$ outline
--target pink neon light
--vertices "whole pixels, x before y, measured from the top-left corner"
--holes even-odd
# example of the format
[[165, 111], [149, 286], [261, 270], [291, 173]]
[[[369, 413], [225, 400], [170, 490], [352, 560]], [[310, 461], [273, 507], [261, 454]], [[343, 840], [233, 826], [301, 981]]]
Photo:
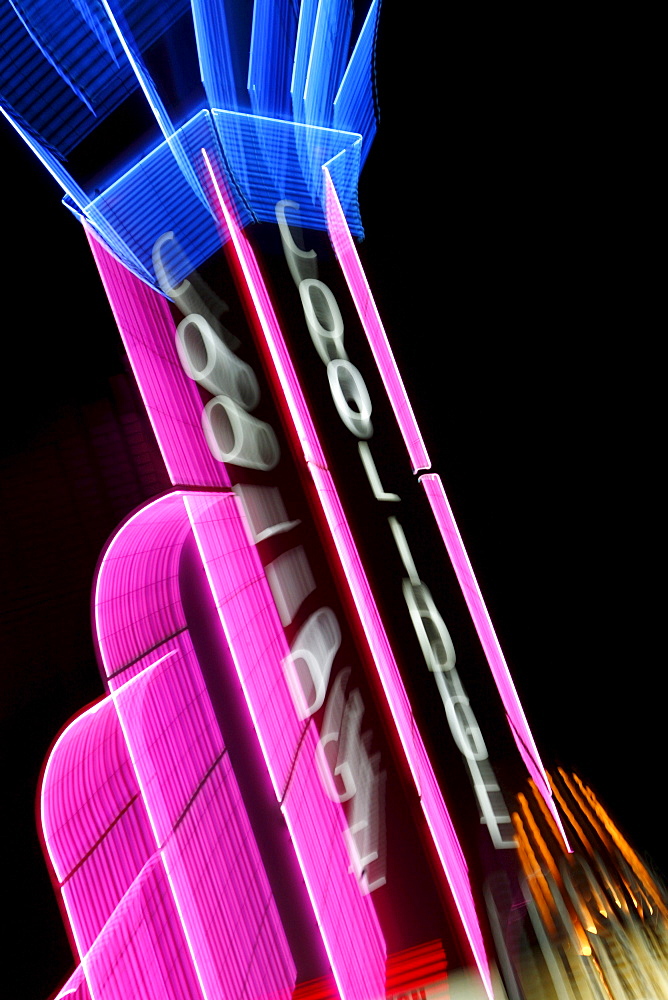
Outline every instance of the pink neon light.
[[149, 860], [120, 902], [113, 915], [90, 949], [81, 959], [92, 997], [107, 1000], [126, 1000], [130, 997], [160, 997], [166, 1000], [202, 1000], [202, 993], [192, 966], [181, 923], [159, 854], [155, 854]]
[[313, 466], [309, 466], [343, 569], [343, 575], [348, 584], [382, 684], [395, 725], [420, 797], [423, 810], [483, 982], [491, 999], [493, 995], [484, 943], [472, 895], [468, 871], [462, 850], [415, 721], [405, 689], [346, 518], [330, 473]]
[[145, 808], [111, 700], [105, 699], [78, 716], [61, 734], [48, 760], [42, 785], [41, 812], [45, 842], [62, 894], [79, 954], [85, 954], [155, 848], [155, 844]]
[[[297, 847], [303, 870], [309, 874], [308, 889], [342, 1000], [366, 1000], [385, 997], [386, 947], [376, 920], [370, 896], [361, 895], [353, 874], [348, 872], [350, 860], [346, 852], [343, 831], [346, 824], [340, 806], [330, 801], [323, 793], [320, 777], [314, 763], [318, 735], [312, 722], [305, 735], [282, 807], [283, 813]], [[365, 932], [363, 941], [359, 938], [360, 928]]]
[[314, 763], [317, 735], [314, 724], [298, 720], [285, 678], [283, 662], [289, 651], [280, 620], [255, 547], [248, 544], [240, 503], [235, 495], [225, 495], [213, 506], [207, 496], [192, 494], [186, 498], [194, 533], [225, 634], [281, 810], [287, 822], [326, 951], [343, 1000], [364, 1000], [384, 994], [385, 947], [371, 898], [360, 893], [345, 849], [344, 830], [347, 824], [342, 808], [327, 798]]
[[512, 733], [520, 753], [559, 829], [566, 848], [570, 851], [565, 832], [553, 800], [549, 782], [497, 637], [446, 495], [440, 476], [436, 474], [426, 474], [419, 480], [425, 491], [456, 574], [505, 708]]
[[324, 466], [325, 460], [298, 380], [290, 361], [286, 346], [280, 333], [280, 328], [256, 259], [246, 237], [237, 224], [232, 210], [221, 193], [222, 187], [207, 153], [203, 148], [202, 153], [218, 200], [225, 229], [230, 236], [238, 263], [241, 269], [276, 370], [279, 375], [281, 389], [289, 405], [292, 423], [296, 431], [306, 460]]
[[175, 325], [165, 299], [122, 266], [86, 227], [87, 237], [129, 358], [172, 484], [221, 487], [230, 485], [225, 466], [214, 459], [208, 448], [202, 432], [201, 418], [203, 407], [197, 386], [183, 371], [175, 346]]
[[112, 695], [87, 711], [62, 733], [47, 763], [42, 792], [42, 811], [45, 840], [57, 874], [92, 998], [158, 997], [162, 1000], [228, 1000], [253, 986], [253, 1000], [289, 1000], [297, 976], [253, 834], [187, 630], [171, 637], [170, 630], [184, 618], [174, 574], [190, 525], [185, 501], [195, 496], [203, 515], [222, 495], [174, 492], [146, 505], [125, 523], [107, 549], [98, 572], [96, 621], [105, 627], [99, 639], [105, 664], [118, 664], [117, 654], [142, 654], [129, 670], [116, 674]]
[[78, 965], [74, 973], [69, 978], [54, 1000], [65, 1000], [66, 997], [69, 1000], [91, 1000], [91, 996], [85, 978], [82, 966]]
[[411, 460], [413, 473], [432, 466], [387, 337], [342, 209], [328, 168], [323, 166], [326, 194], [326, 215], [331, 242], [347, 282], [361, 322], [367, 337]]
[[[95, 584], [94, 603], [95, 626], [100, 653], [111, 688], [122, 684], [156, 660], [160, 654], [150, 652], [185, 628], [186, 622], [181, 603], [178, 578], [180, 551], [189, 531], [181, 493], [175, 492], [145, 505], [126, 520], [108, 545], [101, 559]], [[175, 647], [161, 648], [164, 653]]]
[[319, 462], [307, 461], [343, 571], [343, 578], [351, 593], [378, 672], [406, 759], [421, 797], [423, 809], [477, 966], [489, 997], [493, 998], [488, 962], [462, 851], [414, 720], [405, 690], [335, 487], [330, 474], [324, 467], [324, 461], [315, 430], [309, 417], [306, 425], [303, 411], [305, 405], [289, 354], [252, 249], [238, 227], [205, 151], [203, 151], [230, 238], [247, 284], [275, 369], [275, 376], [286, 400], [288, 414], [296, 424], [299, 437], [303, 442], [304, 428], [308, 427], [308, 448], [304, 447], [304, 455], [315, 452], [322, 458]]

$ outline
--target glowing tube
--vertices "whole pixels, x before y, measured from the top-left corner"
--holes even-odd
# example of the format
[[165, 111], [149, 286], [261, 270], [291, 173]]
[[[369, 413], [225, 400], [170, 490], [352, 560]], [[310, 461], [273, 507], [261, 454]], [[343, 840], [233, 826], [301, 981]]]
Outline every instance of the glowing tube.
[[428, 474], [421, 477], [419, 481], [425, 491], [467, 604], [504, 706], [515, 742], [525, 763], [557, 825], [565, 846], [570, 850], [564, 829], [553, 800], [550, 785], [496, 634], [450, 507], [440, 477], [436, 474]]
[[342, 208], [328, 168], [324, 166], [327, 223], [331, 242], [347, 282], [363, 328], [367, 337], [411, 460], [413, 471], [431, 468], [431, 463], [387, 338], [386, 334], [360, 261]]
[[184, 372], [177, 353], [175, 326], [166, 300], [125, 268], [87, 231], [87, 236], [106, 292], [172, 483], [212, 486], [230, 486], [224, 465], [214, 459], [203, 436], [201, 424], [202, 404], [197, 386]]

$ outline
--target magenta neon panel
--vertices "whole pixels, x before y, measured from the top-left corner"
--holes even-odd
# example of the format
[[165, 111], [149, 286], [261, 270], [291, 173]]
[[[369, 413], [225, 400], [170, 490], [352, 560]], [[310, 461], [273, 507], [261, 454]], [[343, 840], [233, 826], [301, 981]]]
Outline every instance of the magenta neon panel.
[[181, 650], [161, 655], [155, 664], [117, 690], [113, 696], [158, 843], [162, 846], [183, 815], [201, 783], [223, 751], [222, 738], [189, 636], [186, 632], [180, 639]]
[[82, 966], [80, 964], [69, 978], [54, 1000], [69, 1000], [92, 1000], [84, 974]]
[[171, 480], [175, 484], [219, 487], [230, 485], [224, 465], [214, 459], [203, 436], [201, 423], [203, 406], [196, 383], [187, 377], [182, 368], [175, 345], [176, 331], [167, 301], [125, 268], [95, 238], [87, 228], [88, 240], [119, 329]]
[[467, 604], [504, 706], [514, 739], [521, 755], [560, 831], [566, 847], [570, 850], [562, 824], [552, 797], [550, 786], [509, 670], [458, 529], [441, 480], [437, 474], [428, 474], [419, 478], [425, 491]]
[[[62, 733], [51, 751], [45, 770], [42, 789], [41, 815], [46, 844], [58, 881], [62, 883], [100, 840], [121, 812], [127, 809], [138, 793], [137, 783], [112, 703], [106, 698], [80, 714]], [[87, 815], [85, 825], [79, 821], [85, 809]]]
[[344, 275], [392, 407], [411, 461], [413, 472], [431, 467], [431, 463], [380, 317], [363, 269], [328, 169], [324, 166], [327, 224], [331, 242]]
[[170, 875], [176, 897], [181, 901], [183, 917], [208, 1000], [227, 1000], [232, 997], [248, 996], [250, 1000], [289, 1000], [295, 980], [294, 967], [254, 840], [249, 834], [243, 803], [228, 758], [226, 754], [217, 763], [202, 789], [163, 850], [163, 861]]
[[180, 919], [160, 856], [156, 854], [150, 859], [124, 897], [92, 947], [81, 960], [92, 996], [98, 1000], [202, 1000], [202, 994]]
[[[100, 565], [96, 591], [102, 607], [95, 619], [106, 627], [98, 640], [109, 664], [118, 651], [140, 653], [131, 666], [115, 675], [113, 694], [81, 715], [60, 737], [47, 763], [42, 794], [43, 827], [93, 1000], [189, 1000], [228, 1000], [253, 984], [253, 1000], [290, 1000], [296, 972], [255, 840], [187, 630], [170, 636], [170, 628], [184, 620], [177, 575], [180, 553], [191, 528], [183, 493], [176, 491], [144, 506], [119, 529]], [[202, 513], [220, 499], [220, 494], [196, 494]]]
[[[117, 685], [150, 664], [136, 661], [185, 628], [186, 624], [179, 593], [178, 572], [181, 547], [190, 530], [181, 495], [176, 492], [144, 506], [123, 524], [107, 547], [100, 562], [95, 588], [94, 609], [97, 638], [107, 678], [119, 673]], [[158, 659], [156, 654], [149, 662]]]
[[369, 1000], [369, 996], [382, 996], [384, 987], [384, 945], [371, 897], [362, 895], [351, 867], [343, 836], [347, 824], [341, 806], [331, 802], [325, 794], [315, 761], [316, 732], [313, 723], [300, 721], [293, 705], [283, 667], [289, 649], [270, 590], [255, 548], [249, 545], [238, 498], [228, 494], [213, 506], [206, 497], [190, 494], [187, 499], [196, 538], [225, 633], [281, 809], [287, 822], [335, 979], [341, 984], [343, 1000]]
[[59, 738], [49, 758], [42, 786], [42, 824], [46, 844], [70, 919], [72, 931], [79, 953], [85, 954], [155, 848], [154, 838], [114, 707], [110, 699], [106, 699], [77, 717]]

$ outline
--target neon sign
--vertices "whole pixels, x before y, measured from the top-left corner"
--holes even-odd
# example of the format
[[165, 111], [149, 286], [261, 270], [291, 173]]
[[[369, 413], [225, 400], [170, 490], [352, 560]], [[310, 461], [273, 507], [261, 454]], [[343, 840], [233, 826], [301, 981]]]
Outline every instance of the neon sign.
[[[289, 998], [312, 974], [326, 976], [342, 1000], [378, 1000], [385, 995], [431, 995], [423, 982], [401, 983], [389, 973], [393, 956], [436, 939], [441, 983], [443, 942], [456, 965], [474, 962], [487, 995], [493, 994], [484, 922], [462, 844], [402, 672], [402, 664], [357, 531], [347, 516], [346, 484], [316, 428], [308, 381], [302, 376], [249, 223], [275, 221], [315, 354], [325, 368], [329, 394], [366, 478], [367, 499], [396, 511], [401, 496], [384, 487], [372, 441], [378, 403], [345, 336], [341, 301], [319, 277], [317, 252], [299, 249], [289, 217], [298, 204], [305, 223], [328, 234], [414, 473], [430, 469], [429, 458], [352, 240], [361, 230], [355, 182], [375, 129], [371, 67], [378, 7], [375, 1], [355, 19], [346, 0], [255, 3], [252, 20], [234, 3], [106, 3], [91, 11], [85, 0], [45, 14], [38, 3], [20, 0], [17, 14], [41, 76], [30, 61], [8, 76], [7, 116], [65, 189], [69, 206], [82, 220], [173, 487], [129, 516], [103, 553], [94, 589], [96, 639], [108, 696], [68, 726], [49, 759], [42, 792], [46, 843], [75, 936], [80, 966], [71, 983], [97, 1000], [265, 997]], [[440, 693], [448, 727], [467, 769], [494, 845], [512, 846], [502, 829], [508, 820], [482, 734], [457, 671], [453, 641], [396, 515], [382, 521], [403, 569], [397, 585], [404, 618]], [[164, 138], [92, 197], [69, 173], [66, 154], [135, 88]], [[436, 476], [420, 480], [467, 598], [521, 756], [552, 810], [549, 786]], [[187, 30], [198, 67], [190, 92], [163, 96], [152, 75], [157, 50]], [[224, 327], [226, 303], [195, 276], [209, 264], [239, 299]], [[39, 112], [12, 81], [33, 75]], [[297, 912], [315, 958], [305, 957], [291, 917]], [[58, 101], [39, 89], [47, 77]], [[243, 310], [252, 336], [239, 330]], [[184, 106], [194, 111], [178, 129]], [[148, 971], [136, 981], [143, 954]]]

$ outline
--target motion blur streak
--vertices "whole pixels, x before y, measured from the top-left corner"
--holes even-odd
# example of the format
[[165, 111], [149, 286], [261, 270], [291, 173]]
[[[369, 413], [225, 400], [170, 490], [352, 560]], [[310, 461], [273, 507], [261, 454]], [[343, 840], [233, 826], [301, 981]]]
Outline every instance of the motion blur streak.
[[668, 995], [668, 930], [666, 892], [621, 834], [604, 808], [578, 775], [569, 775], [561, 769], [549, 779], [570, 828], [575, 852], [567, 855], [534, 790], [533, 797], [518, 796], [521, 811], [513, 814], [519, 856], [525, 877], [524, 890], [530, 922], [516, 940], [522, 942], [515, 954], [514, 973], [528, 1000], [661, 1000]]

